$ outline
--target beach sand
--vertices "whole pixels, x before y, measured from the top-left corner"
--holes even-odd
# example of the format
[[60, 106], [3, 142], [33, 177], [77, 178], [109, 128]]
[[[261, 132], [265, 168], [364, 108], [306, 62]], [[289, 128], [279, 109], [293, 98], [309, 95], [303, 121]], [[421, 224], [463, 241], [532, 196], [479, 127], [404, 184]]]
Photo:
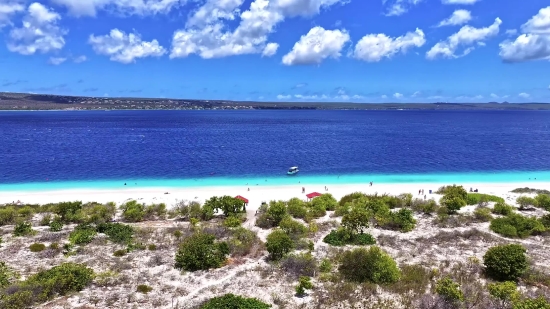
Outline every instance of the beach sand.
[[[34, 191], [0, 192], [0, 205], [19, 201], [23, 203], [34, 204], [42, 204], [69, 201], [98, 202], [103, 203], [114, 202], [118, 205], [133, 199], [145, 204], [158, 203], [165, 203], [169, 208], [179, 200], [196, 201], [203, 202], [211, 197], [227, 195], [232, 196], [240, 195], [250, 200], [248, 210], [256, 210], [264, 201], [268, 202], [272, 200], [287, 200], [296, 197], [307, 201], [306, 195], [311, 192], [330, 193], [337, 199], [354, 192], [358, 192], [397, 195], [404, 193], [412, 193], [414, 198], [424, 198], [424, 194], [419, 196], [418, 191], [423, 189], [427, 199], [433, 198], [438, 199], [438, 195], [429, 193], [429, 190], [435, 191], [444, 184], [439, 183], [389, 184], [380, 184], [374, 183], [372, 187], [367, 184], [333, 185], [327, 185], [329, 191], [325, 191], [325, 185], [303, 185], [306, 194], [302, 193], [302, 185], [282, 186], [256, 185], [248, 187], [243, 186], [176, 188], [134, 188], [130, 187], [118, 189], [96, 189], [92, 190], [80, 189], [45, 191]], [[511, 203], [520, 195], [509, 192], [513, 189], [527, 187], [539, 189], [550, 189], [550, 183], [536, 182], [525, 182], [515, 183], [456, 183], [464, 186], [468, 192], [470, 188], [479, 189], [479, 193], [501, 196]]]

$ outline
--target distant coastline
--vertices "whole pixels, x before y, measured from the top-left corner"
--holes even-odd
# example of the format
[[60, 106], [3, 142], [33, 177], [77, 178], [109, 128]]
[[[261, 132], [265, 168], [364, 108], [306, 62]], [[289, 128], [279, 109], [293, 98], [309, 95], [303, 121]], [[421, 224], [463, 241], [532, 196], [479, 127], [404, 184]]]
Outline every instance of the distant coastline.
[[550, 110], [550, 103], [512, 103], [504, 102], [470, 103], [437, 102], [433, 103], [365, 103], [321, 102], [265, 102], [218, 100], [201, 100], [154, 98], [95, 97], [79, 96], [70, 96], [46, 94], [12, 93], [0, 92], [0, 111], [17, 110], [37, 111], [48, 110], [58, 111], [77, 110]]

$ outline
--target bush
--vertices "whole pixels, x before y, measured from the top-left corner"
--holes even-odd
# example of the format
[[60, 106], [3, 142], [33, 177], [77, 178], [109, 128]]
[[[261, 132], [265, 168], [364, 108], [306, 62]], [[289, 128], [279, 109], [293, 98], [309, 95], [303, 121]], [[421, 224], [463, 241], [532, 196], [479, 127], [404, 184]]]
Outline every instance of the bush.
[[490, 225], [490, 229], [496, 233], [500, 234], [504, 236], [512, 238], [516, 237], [525, 238], [531, 235], [536, 235], [541, 233], [546, 230], [542, 222], [538, 220], [534, 217], [525, 217], [519, 214], [514, 213], [505, 217], [493, 219]]
[[342, 257], [341, 264], [339, 267], [339, 271], [345, 279], [357, 282], [363, 282], [368, 281], [379, 284], [388, 284], [397, 282], [400, 277], [400, 271], [395, 261], [386, 253], [378, 247], [374, 246], [368, 249], [360, 248], [345, 252]]
[[39, 223], [40, 226], [49, 226], [49, 225], [51, 221], [51, 215], [49, 214], [45, 214], [41, 219]]
[[287, 202], [287, 206], [288, 212], [292, 217], [304, 219], [305, 218], [307, 213], [307, 209], [304, 202], [298, 198], [292, 198]]
[[121, 205], [122, 215], [123, 220], [127, 222], [138, 222], [143, 221], [143, 219], [145, 215], [145, 207], [143, 204], [139, 204], [137, 201], [133, 200]]
[[319, 268], [320, 272], [324, 273], [328, 273], [331, 272], [332, 268], [332, 264], [330, 260], [326, 258], [322, 260], [319, 266]]
[[0, 260], [0, 289], [4, 288], [8, 286], [18, 278], [18, 274], [4, 262]]
[[534, 206], [536, 203], [535, 199], [530, 197], [525, 196], [521, 196], [516, 199], [516, 203], [519, 205], [519, 209], [522, 210], [523, 210], [529, 207], [530, 206]]
[[478, 193], [468, 193], [466, 199], [467, 205], [476, 205], [485, 203], [490, 202], [500, 203], [504, 203], [504, 199], [500, 197], [497, 196]]
[[383, 224], [382, 227], [394, 230], [399, 230], [402, 232], [409, 232], [413, 230], [416, 224], [416, 221], [411, 210], [402, 208], [399, 211], [390, 213], [389, 219], [387, 223]]
[[305, 290], [307, 289], [311, 289], [313, 288], [313, 284], [311, 282], [311, 278], [306, 276], [303, 276], [299, 278], [299, 282], [296, 288], [295, 288], [297, 296], [299, 296], [300, 297], [305, 295]]
[[238, 296], [231, 294], [227, 294], [220, 297], [216, 297], [209, 300], [200, 306], [200, 309], [220, 309], [222, 308], [227, 309], [266, 309], [271, 308], [271, 305], [266, 304], [255, 298], [246, 298]]
[[435, 200], [431, 199], [427, 200], [416, 199], [412, 201], [411, 207], [415, 212], [419, 212], [424, 214], [427, 215], [431, 214], [437, 211], [438, 206]]
[[351, 232], [346, 229], [341, 228], [336, 230], [332, 230], [328, 235], [324, 237], [323, 242], [334, 246], [355, 245], [372, 245], [376, 243], [375, 239], [370, 234], [366, 233], [359, 234]]
[[121, 257], [126, 255], [127, 254], [127, 250], [123, 249], [119, 250], [116, 250], [113, 254], [113, 256], [117, 257]]
[[139, 292], [145, 294], [146, 294], [153, 290], [153, 288], [147, 285], [138, 285], [137, 288], [137, 292]]
[[449, 186], [441, 188], [439, 192], [443, 193], [445, 195], [441, 199], [440, 203], [447, 209], [449, 214], [453, 214], [457, 212], [462, 207], [467, 205], [466, 201], [468, 197], [468, 194], [464, 188], [461, 186], [452, 185], [454, 186]]
[[113, 203], [108, 203], [105, 205], [93, 204], [83, 208], [82, 211], [87, 223], [100, 224], [110, 222], [116, 214], [116, 205]]
[[159, 204], [153, 204], [145, 207], [143, 220], [165, 219], [167, 213], [166, 206], [163, 202]]
[[538, 298], [534, 299], [525, 299], [517, 301], [513, 303], [512, 309], [550, 309], [550, 304], [544, 297], [540, 296]]
[[74, 202], [65, 202], [59, 203], [55, 205], [53, 210], [56, 214], [60, 216], [62, 222], [68, 223], [75, 222], [79, 222], [82, 218], [81, 212], [83, 205], [81, 201], [76, 201]]
[[230, 228], [239, 227], [241, 224], [241, 219], [236, 216], [233, 215], [228, 217], [224, 220], [223, 225]]
[[452, 303], [460, 302], [464, 301], [464, 295], [460, 288], [459, 283], [454, 282], [451, 278], [447, 277], [439, 280], [436, 284], [436, 293], [441, 297], [447, 302]]
[[526, 250], [523, 246], [516, 244], [510, 244], [506, 245], [501, 245], [490, 248], [484, 256], [484, 264], [486, 268], [486, 273], [491, 277], [497, 280], [511, 281], [515, 281], [526, 271], [528, 264], [526, 254], [525, 256]]
[[294, 245], [292, 239], [282, 230], [276, 229], [267, 236], [266, 248], [270, 255], [270, 259], [275, 260], [279, 260], [291, 251]]
[[343, 206], [359, 198], [364, 197], [365, 197], [365, 194], [360, 192], [356, 192], [344, 196], [340, 199], [339, 204], [339, 206]]
[[17, 211], [12, 207], [8, 207], [4, 208], [0, 208], [0, 226], [6, 225], [10, 225], [15, 224], [16, 220], [18, 216]]
[[499, 202], [494, 205], [492, 212], [495, 214], [503, 215], [506, 216], [513, 213], [514, 208], [512, 206], [508, 205], [503, 202], [501, 203]]
[[149, 251], [153, 251], [157, 250], [157, 246], [154, 244], [149, 244], [147, 247], [147, 248]]
[[74, 230], [74, 231], [69, 234], [69, 240], [72, 244], [77, 245], [84, 245], [90, 243], [94, 238], [97, 233], [95, 228], [93, 226], [86, 224], [81, 224], [77, 226], [76, 226]]
[[27, 222], [21, 222], [16, 225], [13, 232], [13, 235], [14, 237], [18, 237], [32, 235], [36, 232], [32, 229], [32, 227], [31, 223]]
[[316, 273], [318, 268], [317, 263], [315, 259], [309, 251], [308, 253], [296, 254], [289, 255], [281, 260], [280, 266], [285, 270], [285, 272], [293, 277], [297, 278], [301, 276], [314, 276]]
[[347, 213], [343, 215], [341, 225], [347, 230], [352, 233], [361, 233], [369, 227], [369, 222], [372, 216], [371, 212], [361, 206], [357, 205], [351, 208]]
[[40, 243], [34, 243], [29, 246], [30, 251], [33, 252], [40, 252], [46, 249], [46, 246], [44, 244]]
[[482, 222], [488, 222], [492, 220], [493, 218], [491, 214], [491, 210], [488, 208], [483, 207], [479, 207], [474, 211], [474, 215], [476, 219]]
[[546, 209], [544, 210], [550, 211], [550, 195], [544, 194], [539, 194], [535, 199], [535, 206], [541, 208]]
[[213, 197], [205, 202], [205, 207], [210, 209], [218, 210], [223, 212], [224, 216], [229, 216], [236, 215], [240, 213], [245, 212], [245, 205], [243, 201], [239, 199], [229, 196], [224, 196], [220, 197]]
[[58, 232], [62, 230], [63, 226], [63, 224], [60, 218], [59, 217], [55, 217], [53, 221], [51, 221], [49, 225], [51, 233], [52, 232]]
[[103, 223], [98, 225], [97, 230], [98, 232], [106, 234], [110, 240], [116, 243], [123, 244], [127, 244], [131, 242], [133, 238], [134, 232], [134, 228], [129, 225], [118, 223]]
[[256, 222], [256, 225], [262, 228], [269, 228], [278, 226], [281, 221], [288, 215], [286, 206], [285, 202], [281, 201], [271, 201], [268, 207], [261, 207], [258, 211], [260, 215], [259, 216]]
[[334, 211], [338, 203], [334, 197], [330, 194], [322, 194], [321, 196], [315, 197], [312, 201], [311, 200], [312, 208], [322, 208], [326, 210], [327, 211]]
[[308, 227], [295, 220], [294, 220], [289, 216], [287, 216], [280, 222], [279, 226], [282, 230], [294, 240], [296, 240], [303, 237], [307, 234], [308, 230]]
[[226, 259], [226, 255], [229, 254], [229, 248], [227, 243], [223, 242], [215, 242], [215, 236], [208, 234], [199, 232], [194, 234], [183, 241], [178, 250], [175, 257], [175, 266], [177, 269], [181, 269], [189, 271], [206, 270], [213, 268], [220, 268]]
[[500, 283], [492, 283], [488, 284], [488, 289], [491, 296], [502, 301], [509, 301], [516, 300], [519, 296], [516, 283], [508, 281]]
[[260, 241], [255, 233], [252, 231], [242, 227], [238, 227], [232, 231], [232, 236], [228, 242], [231, 254], [238, 256], [244, 256], [250, 253], [254, 246], [255, 245], [260, 245]]

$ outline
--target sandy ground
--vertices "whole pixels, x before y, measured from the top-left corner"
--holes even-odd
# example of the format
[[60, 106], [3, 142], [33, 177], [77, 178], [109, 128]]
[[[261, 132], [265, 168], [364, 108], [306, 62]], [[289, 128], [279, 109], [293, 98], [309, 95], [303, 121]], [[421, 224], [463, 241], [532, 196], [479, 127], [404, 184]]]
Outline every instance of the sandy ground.
[[[127, 188], [115, 190], [88, 190], [84, 189], [72, 190], [42, 191], [14, 192], [0, 192], [0, 205], [19, 201], [23, 203], [40, 204], [80, 200], [84, 202], [89, 202], [93, 201], [102, 203], [113, 202], [120, 204], [132, 199], [148, 204], [155, 203], [164, 203], [169, 207], [175, 204], [176, 200], [183, 200], [203, 202], [213, 196], [221, 196], [226, 195], [235, 196], [240, 195], [250, 200], [248, 210], [256, 210], [263, 201], [278, 200], [286, 200], [296, 197], [307, 200], [306, 194], [313, 192], [330, 193], [337, 199], [354, 192], [374, 193], [396, 195], [404, 193], [412, 193], [415, 198], [438, 198], [438, 196], [429, 193], [429, 190], [436, 191], [442, 184], [438, 183], [410, 184], [375, 184], [371, 187], [367, 184], [335, 185], [328, 186], [328, 192], [323, 185], [307, 185], [303, 194], [301, 185], [285, 186], [276, 186], [262, 185], [258, 186], [179, 188]], [[525, 183], [460, 183], [456, 185], [463, 185], [469, 192], [469, 188], [478, 189], [480, 193], [497, 195], [505, 198], [512, 203], [518, 195], [509, 192], [516, 188], [529, 187], [539, 189], [550, 188], [550, 183]], [[420, 189], [424, 189], [424, 195], [418, 193]]]

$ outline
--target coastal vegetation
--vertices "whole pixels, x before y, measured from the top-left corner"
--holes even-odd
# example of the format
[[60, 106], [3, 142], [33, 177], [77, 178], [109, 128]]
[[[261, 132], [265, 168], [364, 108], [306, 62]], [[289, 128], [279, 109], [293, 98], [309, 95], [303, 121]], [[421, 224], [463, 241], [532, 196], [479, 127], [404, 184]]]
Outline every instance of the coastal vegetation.
[[243, 201], [230, 197], [215, 197], [201, 202], [177, 201], [174, 205], [148, 204], [129, 200], [120, 205], [93, 203], [71, 202], [43, 205], [6, 205], [0, 207], [0, 308], [124, 308], [309, 308], [468, 308], [475, 309], [496, 308], [525, 309], [550, 307], [550, 258], [548, 254], [550, 218], [547, 208], [548, 196], [540, 191], [524, 192], [502, 197], [481, 193], [469, 193], [460, 186], [446, 186], [427, 199], [423, 196], [352, 193], [337, 200], [329, 193], [308, 201], [298, 199], [271, 201], [247, 210]]

